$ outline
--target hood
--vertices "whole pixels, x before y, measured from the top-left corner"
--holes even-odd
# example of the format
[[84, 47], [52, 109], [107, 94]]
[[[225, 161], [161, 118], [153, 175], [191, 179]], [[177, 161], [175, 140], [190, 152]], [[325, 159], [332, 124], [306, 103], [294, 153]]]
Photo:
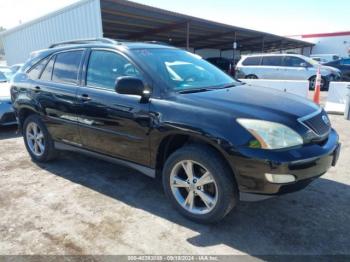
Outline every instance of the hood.
[[332, 73], [339, 74], [342, 72], [338, 69], [330, 66], [321, 65], [321, 70], [324, 70]]
[[281, 122], [281, 123], [291, 121], [295, 122], [298, 118], [308, 115], [318, 110], [320, 108], [311, 101], [295, 95], [268, 88], [264, 88], [251, 85], [242, 85], [235, 87], [204, 92], [194, 93], [182, 94], [177, 97], [178, 102], [184, 103], [190, 106], [199, 107], [219, 111], [230, 114], [235, 118], [241, 117], [259, 119]]
[[10, 99], [11, 96], [10, 91], [10, 87], [11, 87], [10, 83], [6, 82], [7, 83], [0, 83], [0, 99]]

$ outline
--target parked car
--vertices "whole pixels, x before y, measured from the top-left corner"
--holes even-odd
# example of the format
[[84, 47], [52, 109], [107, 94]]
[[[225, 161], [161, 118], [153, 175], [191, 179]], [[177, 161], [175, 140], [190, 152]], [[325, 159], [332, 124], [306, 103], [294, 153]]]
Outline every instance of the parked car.
[[337, 60], [341, 59], [340, 58], [340, 56], [336, 54], [313, 54], [315, 55], [310, 55], [311, 58], [317, 61], [322, 64]]
[[0, 83], [7, 82], [8, 80], [5, 74], [4, 73], [0, 71]]
[[24, 65], [22, 64], [15, 64], [11, 66], [10, 69], [13, 75], [19, 71], [19, 69]]
[[13, 76], [13, 74], [10, 68], [8, 67], [0, 67], [0, 82], [8, 82], [10, 81], [12, 76]]
[[[17, 123], [14, 111], [12, 105], [10, 91], [10, 84], [5, 82], [1, 82], [3, 83], [0, 83], [0, 126], [13, 125]], [[1, 78], [1, 72], [0, 74], [0, 80]]]
[[234, 59], [230, 59], [221, 57], [210, 57], [212, 58], [207, 58], [206, 60], [219, 68], [223, 71], [232, 76], [235, 76], [235, 66], [233, 60]]
[[236, 78], [265, 79], [297, 80], [308, 80], [310, 83], [310, 89], [313, 90], [315, 85], [316, 74], [319, 67], [322, 77], [321, 90], [328, 90], [330, 80], [331, 81], [337, 81], [341, 79], [341, 71], [335, 68], [322, 65], [312, 59], [302, 55], [286, 54], [263, 54], [259, 55], [252, 55], [244, 57], [238, 62], [236, 69]]
[[161, 176], [163, 183], [164, 191], [179, 212], [189, 218], [199, 222], [215, 222], [225, 217], [238, 202], [240, 194], [277, 195], [288, 193], [302, 189], [336, 164], [340, 150], [337, 133], [332, 127], [326, 112], [320, 107], [309, 100], [274, 90], [245, 85], [235, 80], [208, 62], [193, 54], [170, 46], [145, 43], [119, 42], [107, 39], [62, 43], [46, 50], [37, 52], [14, 77], [11, 92], [14, 107], [28, 152], [34, 161], [45, 162], [54, 159], [58, 150], [71, 150], [128, 166], [152, 177]]
[[324, 65], [333, 67], [339, 69], [342, 73], [342, 80], [345, 81], [350, 81], [350, 58], [344, 58], [342, 59], [341, 59], [324, 64]]

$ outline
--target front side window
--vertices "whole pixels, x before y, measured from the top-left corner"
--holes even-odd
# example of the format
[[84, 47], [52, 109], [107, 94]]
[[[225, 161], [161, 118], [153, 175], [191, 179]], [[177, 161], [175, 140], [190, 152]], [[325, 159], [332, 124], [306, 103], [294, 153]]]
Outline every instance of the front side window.
[[264, 56], [262, 60], [262, 65], [267, 66], [281, 66], [282, 62], [282, 57], [280, 56]]
[[42, 60], [31, 68], [28, 72], [28, 74], [29, 78], [34, 80], [39, 78], [40, 74], [45, 66], [48, 60], [48, 58], [46, 58]]
[[132, 50], [133, 55], [148, 69], [151, 74], [164, 81], [172, 91], [182, 91], [201, 88], [219, 88], [231, 84], [235, 84], [239, 85], [240, 84], [215, 66], [198, 56], [194, 54], [179, 49], [157, 48], [150, 48], [148, 49], [136, 49]]
[[52, 77], [52, 81], [61, 83], [72, 84], [77, 84], [78, 80], [78, 73], [81, 60], [83, 55], [83, 51], [70, 51], [68, 52], [60, 53], [56, 55]]
[[306, 62], [302, 59], [297, 57], [291, 56], [286, 56], [284, 59], [284, 66], [291, 67], [301, 67], [303, 63], [304, 65]]
[[115, 89], [115, 85], [117, 77], [126, 76], [134, 76], [139, 77], [140, 73], [134, 65], [128, 60], [124, 57], [116, 53], [109, 51], [96, 50], [92, 51], [89, 60], [86, 81], [86, 85], [93, 87], [100, 87], [113, 90]]

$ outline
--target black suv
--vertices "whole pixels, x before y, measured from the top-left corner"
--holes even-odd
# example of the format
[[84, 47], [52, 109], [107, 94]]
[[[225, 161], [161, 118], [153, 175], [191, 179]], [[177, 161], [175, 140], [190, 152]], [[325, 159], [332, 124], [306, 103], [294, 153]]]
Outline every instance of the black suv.
[[12, 82], [11, 96], [27, 150], [34, 161], [48, 161], [54, 158], [58, 150], [70, 150], [85, 153], [134, 168], [151, 177], [161, 176], [165, 192], [178, 210], [187, 217], [200, 222], [213, 222], [222, 219], [238, 202], [239, 194], [276, 195], [299, 190], [324, 173], [336, 163], [339, 153], [338, 135], [332, 128], [326, 113], [318, 106], [308, 100], [265, 88], [244, 85], [230, 77], [219, 69], [194, 54], [169, 46], [145, 43], [118, 42], [110, 39], [94, 39], [96, 40], [75, 41], [57, 44], [46, 50], [33, 53], [31, 58], [21, 69]]

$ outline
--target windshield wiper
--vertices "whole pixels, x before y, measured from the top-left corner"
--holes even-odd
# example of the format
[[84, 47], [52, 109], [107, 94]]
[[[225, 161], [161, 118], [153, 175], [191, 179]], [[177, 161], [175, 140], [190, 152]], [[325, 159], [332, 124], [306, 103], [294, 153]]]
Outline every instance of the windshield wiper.
[[214, 89], [204, 88], [198, 88], [196, 89], [190, 89], [179, 91], [180, 94], [187, 94], [191, 93], [204, 92], [209, 91]]
[[238, 84], [236, 83], [232, 83], [219, 87], [214, 89], [225, 89], [229, 88], [234, 87], [245, 84], [246, 83], [240, 82]]

